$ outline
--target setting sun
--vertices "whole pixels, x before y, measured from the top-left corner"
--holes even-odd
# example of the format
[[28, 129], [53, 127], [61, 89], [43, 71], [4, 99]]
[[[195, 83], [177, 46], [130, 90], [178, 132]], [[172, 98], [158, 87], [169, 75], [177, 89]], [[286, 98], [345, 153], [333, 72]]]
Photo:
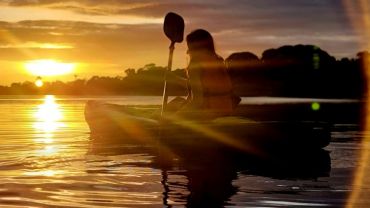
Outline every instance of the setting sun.
[[34, 60], [32, 61], [27, 62], [24, 66], [31, 74], [39, 76], [52, 76], [63, 75], [67, 74], [72, 73], [75, 67], [75, 63], [66, 63], [60, 62], [53, 60]]
[[35, 81], [35, 85], [38, 87], [42, 87], [43, 85], [43, 80], [42, 82], [41, 78], [39, 78]]

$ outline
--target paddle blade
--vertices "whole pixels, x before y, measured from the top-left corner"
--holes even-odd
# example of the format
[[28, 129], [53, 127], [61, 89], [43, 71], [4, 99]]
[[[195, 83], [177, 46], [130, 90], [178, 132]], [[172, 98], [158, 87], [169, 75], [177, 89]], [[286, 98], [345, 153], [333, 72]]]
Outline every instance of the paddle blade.
[[184, 21], [182, 17], [176, 13], [170, 12], [165, 16], [164, 23], [164, 27], [163, 27], [165, 35], [173, 42], [177, 42], [179, 43], [183, 41], [184, 29]]

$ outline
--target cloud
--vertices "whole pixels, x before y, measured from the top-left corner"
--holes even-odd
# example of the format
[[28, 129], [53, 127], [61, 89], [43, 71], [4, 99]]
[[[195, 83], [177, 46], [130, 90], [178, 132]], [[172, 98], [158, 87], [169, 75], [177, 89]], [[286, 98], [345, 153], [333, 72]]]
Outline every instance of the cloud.
[[[162, 32], [162, 24], [164, 15], [171, 10], [183, 16], [186, 22], [185, 35], [196, 28], [203, 28], [210, 31], [214, 37], [218, 53], [225, 58], [234, 52], [249, 51], [259, 55], [266, 49], [279, 47], [283, 45], [308, 44], [316, 45], [327, 51], [332, 55], [339, 57], [347, 56], [352, 57], [360, 50], [369, 49], [362, 35], [366, 29], [364, 21], [369, 16], [360, 4], [353, 4], [351, 0], [260, 0], [180, 0], [176, 1], [170, 0], [48, 0], [0, 0], [1, 21], [0, 26], [0, 63], [12, 62], [12, 66], [6, 71], [19, 70], [16, 66], [25, 61], [35, 59], [55, 59], [68, 62], [82, 63], [85, 75], [122, 75], [124, 70], [129, 67], [138, 68], [148, 63], [155, 63], [162, 66], [167, 65], [168, 48], [169, 42]], [[174, 59], [174, 68], [186, 66], [186, 44], [177, 44]], [[1, 67], [11, 66], [5, 64]]]
[[272, 0], [208, 0], [199, 2], [194, 0], [183, 1], [178, 1], [162, 0], [158, 1], [146, 0], [107, 0], [103, 1], [95, 0], [67, 1], [49, 0], [13, 0], [8, 4], [14, 6], [45, 6], [49, 8], [61, 10], [71, 11], [75, 13], [96, 16], [129, 15], [139, 17], [149, 17], [162, 18], [168, 11], [173, 11], [183, 15], [189, 26], [208, 27], [213, 30], [218, 30], [260, 27], [265, 28], [269, 27], [272, 29], [280, 28], [315, 29], [336, 29], [341, 26], [349, 27], [350, 24], [346, 16], [346, 12], [340, 1], [334, 0], [314, 0], [310, 1], [304, 0], [284, 0], [280, 1]]
[[20, 48], [35, 49], [39, 48], [40, 49], [70, 49], [75, 48], [72, 46], [67, 44], [59, 43], [47, 43], [29, 42], [23, 42], [25, 43], [12, 44], [10, 43], [0, 44], [0, 49], [9, 48]]
[[[197, 28], [203, 28], [209, 30], [214, 36], [221, 54], [225, 56], [232, 51], [248, 50], [253, 52], [260, 53], [265, 49], [286, 44], [296, 44], [300, 43], [315, 44], [326, 47], [334, 54], [355, 54], [359, 46], [359, 38], [353, 29], [352, 23], [348, 18], [348, 11], [339, 0], [283, 0], [279, 1], [273, 0], [207, 0], [199, 2], [194, 0], [182, 1], [159, 0], [161, 1], [143, 0], [134, 1], [130, 0], [107, 0], [103, 1], [97, 0], [68, 1], [46, 0], [12, 0], [9, 5], [16, 8], [28, 6], [67, 11], [82, 15], [74, 20], [79, 21], [100, 22], [106, 24], [99, 24], [79, 22], [73, 22], [72, 17], [66, 21], [31, 21], [19, 23], [20, 28], [11, 30], [29, 32], [29, 41], [46, 42], [52, 43], [62, 37], [67, 44], [72, 44], [77, 51], [82, 47], [87, 48], [91, 47], [91, 52], [99, 47], [110, 49], [115, 48], [116, 51], [123, 52], [117, 45], [138, 54], [145, 53], [146, 48], [157, 47], [161, 44], [165, 44], [165, 39], [156, 44], [156, 37], [161, 37], [161, 20], [167, 11], [173, 11], [182, 15], [186, 22], [186, 33]], [[121, 15], [149, 19], [156, 18], [157, 22], [141, 27], [133, 23], [132, 27], [126, 25], [122, 22], [115, 22], [121, 19]], [[107, 18], [111, 21], [102, 21], [98, 18]], [[106, 57], [111, 60], [107, 55], [101, 57]], [[355, 10], [350, 13], [355, 14]]]
[[[30, 59], [56, 59], [80, 61], [82, 62], [115, 63], [125, 65], [128, 67], [137, 67], [147, 63], [156, 62], [162, 57], [159, 54], [167, 54], [168, 45], [168, 41], [163, 34], [161, 25], [130, 25], [108, 24], [98, 24], [82, 22], [62, 21], [21, 21], [23, 22], [13, 23], [0, 22], [0, 28], [4, 29], [3, 33], [8, 35], [0, 35], [0, 60], [17, 60], [22, 61]], [[164, 64], [166, 59], [163, 59]]]
[[97, 0], [4, 0], [1, 2], [6, 2], [11, 6], [34, 6], [60, 4], [64, 4], [77, 3], [83, 5], [91, 6], [112, 5], [116, 6], [123, 5], [133, 5], [143, 3], [153, 2], [149, 0], [134, 0], [136, 1], [128, 0], [103, 0], [105, 1]]

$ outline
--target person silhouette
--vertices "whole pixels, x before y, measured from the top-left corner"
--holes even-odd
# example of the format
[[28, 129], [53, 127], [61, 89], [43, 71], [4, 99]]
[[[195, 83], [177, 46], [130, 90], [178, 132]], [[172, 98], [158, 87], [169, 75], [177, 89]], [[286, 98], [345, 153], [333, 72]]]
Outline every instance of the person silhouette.
[[216, 53], [213, 38], [209, 32], [203, 29], [197, 29], [187, 35], [186, 40], [188, 48], [187, 52], [190, 58], [190, 59], [186, 72], [187, 77], [185, 86], [186, 85], [188, 89], [188, 95], [186, 99], [176, 98], [169, 103], [169, 109], [175, 111], [175, 115], [179, 115], [183, 117], [200, 118], [204, 118], [204, 119], [230, 115], [236, 105], [240, 102], [240, 98], [233, 96], [231, 80], [225, 66], [223, 58]]

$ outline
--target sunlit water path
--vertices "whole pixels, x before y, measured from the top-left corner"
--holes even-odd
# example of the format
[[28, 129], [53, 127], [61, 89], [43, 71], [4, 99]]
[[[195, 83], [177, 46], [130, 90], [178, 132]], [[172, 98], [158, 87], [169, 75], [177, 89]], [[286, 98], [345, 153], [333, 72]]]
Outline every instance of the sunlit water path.
[[[0, 207], [171, 207], [198, 206], [202, 197], [208, 196], [214, 202], [209, 206], [241, 207], [245, 206], [264, 207], [335, 207], [344, 205], [350, 192], [357, 187], [351, 186], [353, 170], [357, 165], [357, 157], [360, 149], [359, 142], [363, 133], [353, 129], [357, 124], [336, 125], [332, 132], [333, 142], [326, 148], [327, 154], [317, 156], [325, 170], [311, 175], [305, 175], [299, 172], [275, 175], [270, 172], [283, 167], [268, 167], [258, 168], [250, 163], [234, 165], [227, 160], [209, 161], [202, 163], [183, 163], [174, 161], [168, 166], [161, 166], [153, 153], [157, 150], [149, 150], [137, 147], [123, 145], [96, 151], [91, 146], [88, 127], [84, 119], [84, 105], [87, 99], [98, 99], [124, 104], [160, 104], [160, 97], [87, 97], [83, 98], [44, 96], [37, 97], [31, 96], [8, 97], [0, 97]], [[268, 98], [244, 99], [244, 102], [254, 102], [262, 104], [269, 102]], [[297, 102], [297, 100], [275, 99], [270, 102]], [[298, 102], [311, 102], [312, 100], [298, 100]], [[288, 164], [293, 171], [295, 164]], [[344, 102], [356, 102], [351, 99]]]

